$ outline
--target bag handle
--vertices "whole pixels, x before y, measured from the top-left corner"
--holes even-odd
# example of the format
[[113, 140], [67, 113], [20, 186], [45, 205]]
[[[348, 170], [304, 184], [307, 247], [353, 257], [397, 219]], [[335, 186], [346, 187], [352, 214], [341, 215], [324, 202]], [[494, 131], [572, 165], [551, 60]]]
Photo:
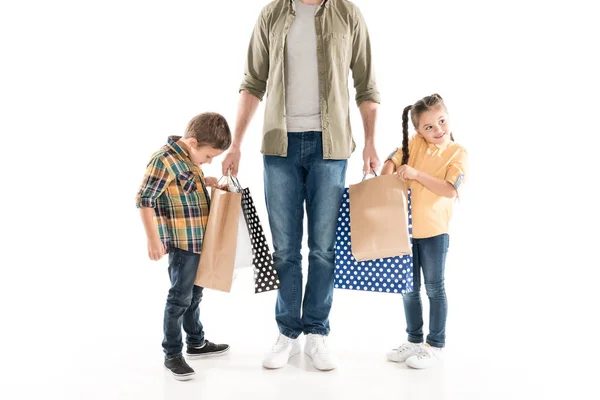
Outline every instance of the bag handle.
[[377, 172], [373, 169], [372, 171], [371, 169], [371, 173], [364, 174], [362, 180], [362, 181], [366, 181], [365, 180], [367, 176], [372, 174], [373, 175], [376, 177], [378, 176]]
[[238, 191], [238, 192], [242, 192], [244, 190], [239, 182], [238, 178], [234, 176], [230, 176], [230, 178], [232, 182]]
[[225, 177], [226, 183], [227, 183], [231, 182], [235, 188], [237, 192], [242, 192], [243, 190], [237, 178], [238, 177], [232, 177], [228, 171], [228, 175], [224, 175], [218, 180], [217, 185], [217, 186], [221, 186], [221, 182]]

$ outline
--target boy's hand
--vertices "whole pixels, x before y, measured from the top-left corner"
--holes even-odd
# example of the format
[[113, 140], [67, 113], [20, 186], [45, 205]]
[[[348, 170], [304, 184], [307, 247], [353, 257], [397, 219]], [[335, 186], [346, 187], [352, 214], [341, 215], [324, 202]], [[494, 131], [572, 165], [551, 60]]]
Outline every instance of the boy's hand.
[[219, 189], [224, 189], [227, 187], [227, 183], [224, 183], [220, 185], [218, 183], [219, 179], [218, 179], [214, 177], [205, 177], [204, 179], [207, 187], [215, 187]]
[[214, 177], [206, 177], [204, 179], [207, 187], [213, 187], [217, 186], [218, 182], [218, 179]]
[[156, 261], [160, 260], [166, 253], [166, 249], [159, 237], [148, 241], [148, 254], [150, 259]]
[[397, 172], [398, 178], [404, 181], [409, 180], [413, 180], [417, 179], [419, 175], [419, 171], [411, 167], [406, 164], [404, 164], [397, 169]]

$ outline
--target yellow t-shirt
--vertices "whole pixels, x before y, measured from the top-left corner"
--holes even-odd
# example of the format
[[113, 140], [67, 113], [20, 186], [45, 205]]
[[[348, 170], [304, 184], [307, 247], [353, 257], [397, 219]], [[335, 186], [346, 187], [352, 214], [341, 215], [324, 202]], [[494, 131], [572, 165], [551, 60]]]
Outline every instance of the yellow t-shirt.
[[[458, 190], [464, 183], [467, 167], [467, 152], [464, 147], [454, 142], [443, 146], [430, 144], [420, 135], [414, 135], [409, 141], [409, 156], [408, 165], [433, 177], [448, 181]], [[414, 238], [426, 238], [448, 233], [449, 224], [452, 214], [454, 200], [436, 194], [428, 189], [416, 180], [409, 180], [412, 202], [412, 225]], [[402, 149], [398, 148], [388, 159], [395, 163], [396, 168], [400, 167], [402, 158]]]

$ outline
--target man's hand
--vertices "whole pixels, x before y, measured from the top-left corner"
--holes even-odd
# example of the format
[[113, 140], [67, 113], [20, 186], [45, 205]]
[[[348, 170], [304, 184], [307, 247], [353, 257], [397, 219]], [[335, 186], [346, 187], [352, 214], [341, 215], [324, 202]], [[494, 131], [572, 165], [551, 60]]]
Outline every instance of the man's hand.
[[236, 146], [232, 145], [230, 149], [226, 155], [222, 163], [222, 173], [224, 176], [229, 175], [236, 177], [238, 173], [239, 169], [239, 165], [241, 157], [241, 153], [240, 149]]
[[150, 259], [156, 261], [160, 260], [166, 253], [166, 249], [159, 237], [155, 237], [157, 238], [149, 239], [148, 244], [148, 254]]
[[375, 149], [374, 145], [365, 145], [363, 152], [363, 158], [364, 162], [363, 173], [365, 175], [378, 171], [381, 164], [379, 158]]

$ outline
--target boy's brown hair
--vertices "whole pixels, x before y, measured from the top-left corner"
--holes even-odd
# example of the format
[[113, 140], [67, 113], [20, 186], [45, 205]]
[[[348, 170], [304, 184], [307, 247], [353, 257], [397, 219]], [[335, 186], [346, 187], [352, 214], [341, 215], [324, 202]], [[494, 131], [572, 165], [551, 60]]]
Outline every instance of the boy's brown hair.
[[210, 146], [216, 149], [224, 151], [228, 149], [232, 142], [231, 132], [226, 119], [220, 114], [212, 112], [206, 112], [196, 116], [190, 120], [185, 131], [184, 138], [194, 138], [198, 142], [198, 146]]

